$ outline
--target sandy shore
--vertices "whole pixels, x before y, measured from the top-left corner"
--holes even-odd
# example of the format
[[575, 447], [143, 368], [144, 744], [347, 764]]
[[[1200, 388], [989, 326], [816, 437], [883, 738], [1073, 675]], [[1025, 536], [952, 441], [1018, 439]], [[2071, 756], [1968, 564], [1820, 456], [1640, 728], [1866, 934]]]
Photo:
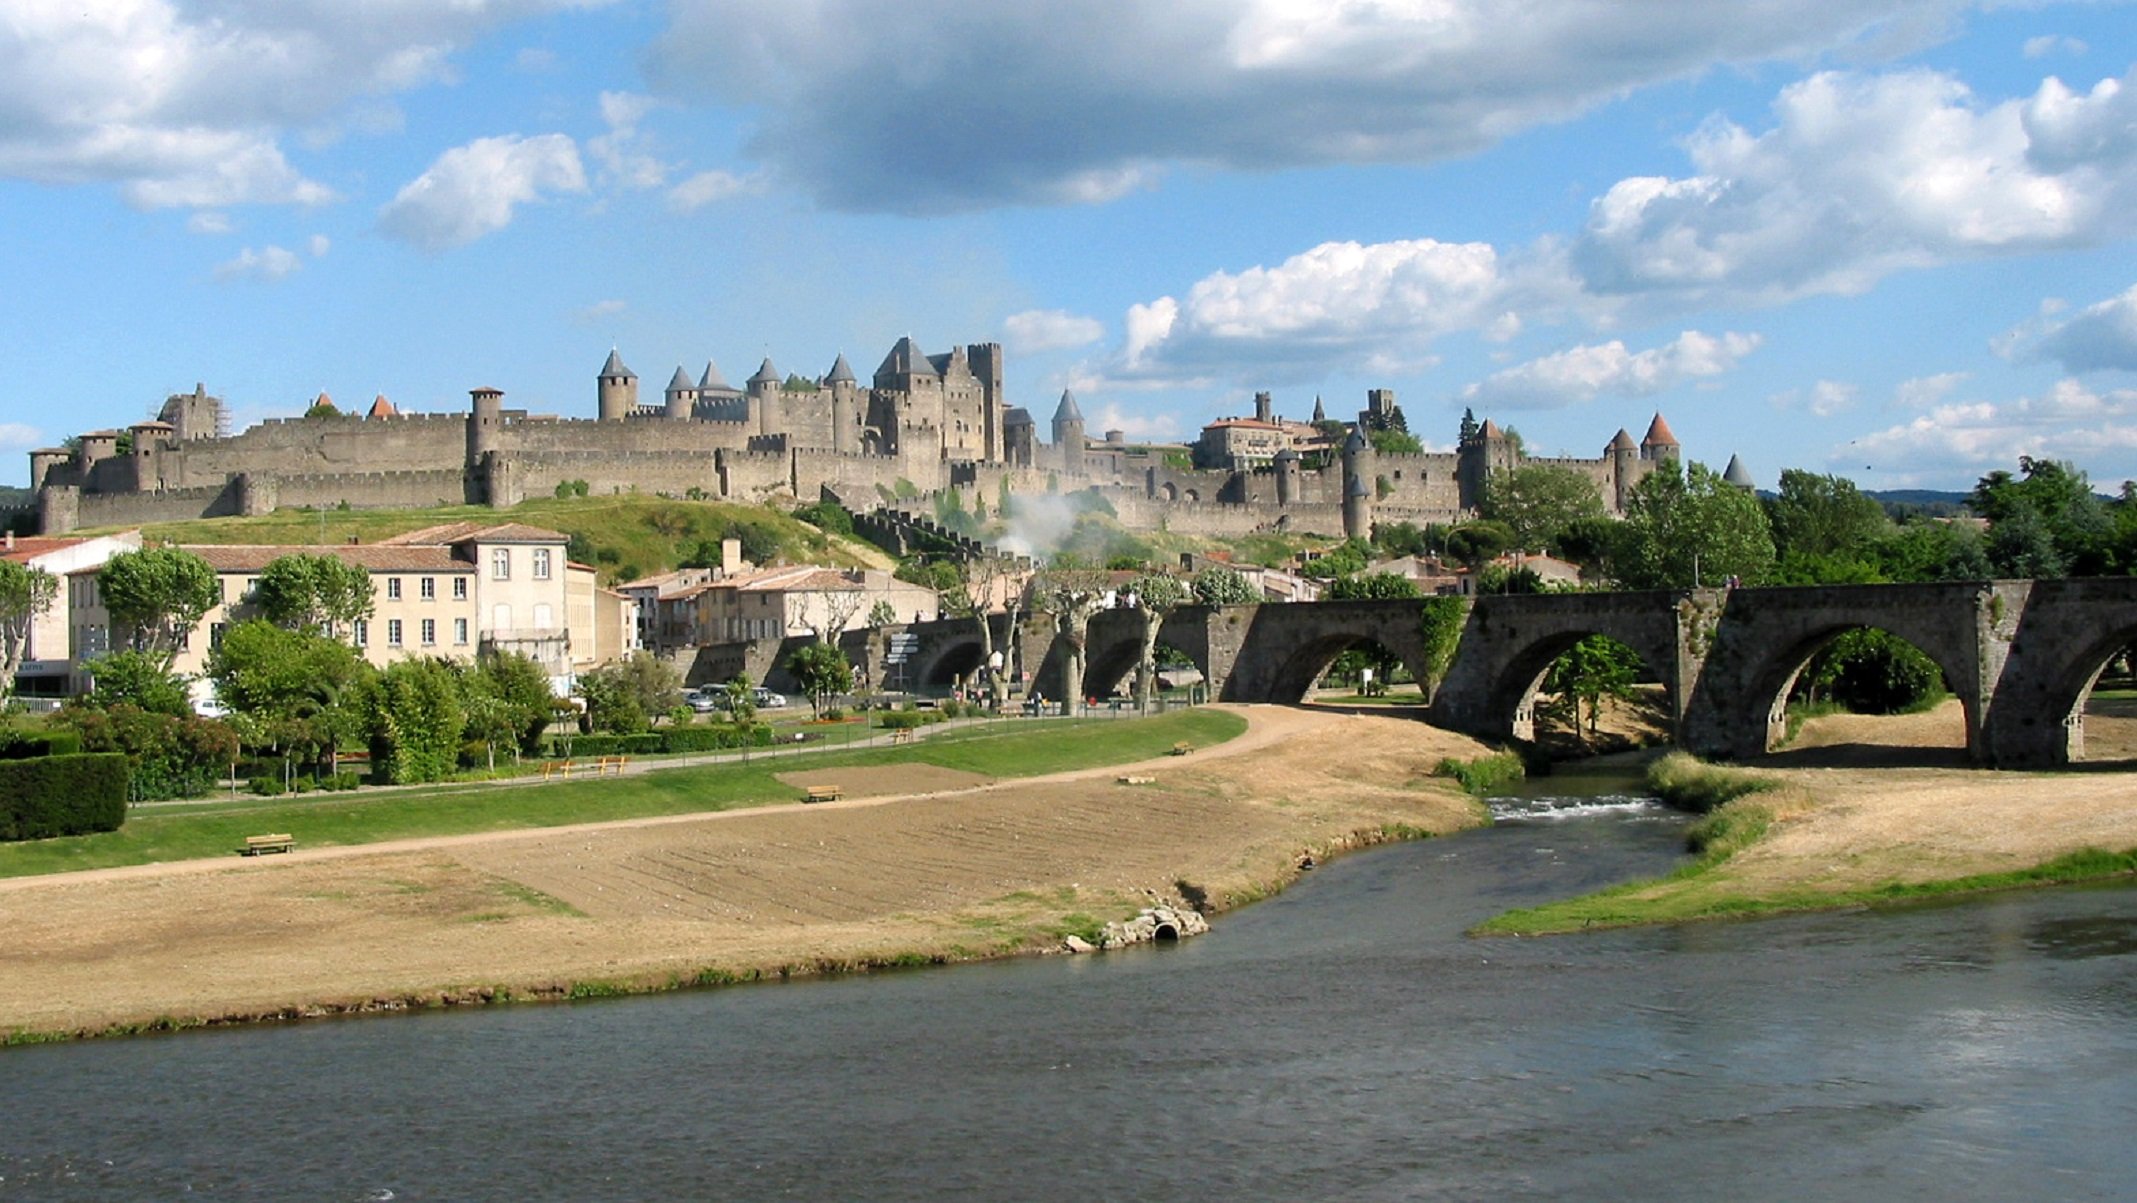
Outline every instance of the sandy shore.
[[[1250, 706], [1245, 736], [1188, 757], [997, 784], [938, 769], [841, 770], [844, 802], [299, 852], [288, 856], [141, 866], [0, 882], [0, 1032], [91, 1032], [167, 1018], [190, 1023], [566, 993], [575, 985], [645, 987], [698, 978], [811, 972], [913, 956], [953, 958], [1002, 954], [1043, 944], [1066, 923], [1123, 917], [1154, 899], [1251, 897], [1288, 879], [1301, 859], [1373, 839], [1388, 824], [1448, 833], [1479, 821], [1477, 807], [1447, 783], [1425, 777], [1440, 757], [1478, 755], [1478, 744], [1412, 721]], [[1123, 774], [1154, 778], [1149, 784], [1120, 784]]]

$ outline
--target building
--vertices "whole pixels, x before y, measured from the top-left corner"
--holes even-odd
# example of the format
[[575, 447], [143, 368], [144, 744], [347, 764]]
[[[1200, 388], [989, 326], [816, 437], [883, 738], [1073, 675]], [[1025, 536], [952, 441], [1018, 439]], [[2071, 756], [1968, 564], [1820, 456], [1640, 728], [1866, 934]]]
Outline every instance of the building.
[[130, 531], [115, 535], [84, 538], [60, 537], [18, 537], [11, 533], [0, 535], [0, 557], [52, 575], [61, 583], [52, 605], [32, 620], [23, 659], [14, 683], [14, 698], [43, 701], [46, 705], [79, 690], [78, 672], [71, 651], [71, 632], [75, 626], [68, 582], [74, 572], [99, 570], [113, 555], [141, 548], [140, 532]]

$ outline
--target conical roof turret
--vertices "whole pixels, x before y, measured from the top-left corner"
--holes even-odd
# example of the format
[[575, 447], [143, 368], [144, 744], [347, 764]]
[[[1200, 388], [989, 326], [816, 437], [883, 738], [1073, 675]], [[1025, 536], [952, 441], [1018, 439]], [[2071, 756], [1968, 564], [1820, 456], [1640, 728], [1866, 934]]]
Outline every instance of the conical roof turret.
[[1057, 424], [1069, 422], [1081, 424], [1084, 420], [1072, 391], [1064, 390], [1052, 421]]
[[895, 344], [877, 371], [878, 375], [897, 375], [934, 376], [938, 375], [932, 363], [910, 336], [904, 336]]
[[636, 375], [621, 361], [619, 352], [613, 347], [599, 375], [604, 378], [622, 378], [635, 379]]
[[1369, 491], [1362, 475], [1352, 475], [1345, 486], [1345, 497], [1364, 497], [1369, 495]]
[[1364, 452], [1369, 444], [1360, 428], [1353, 426], [1342, 447], [1342, 453], [1346, 458], [1355, 456]]
[[1297, 463], [1300, 457], [1292, 447], [1287, 445], [1279, 450], [1272, 458], [1272, 462], [1279, 465], [1285, 465]]
[[857, 383], [857, 379], [844, 355], [840, 353], [837, 357], [832, 369], [825, 379], [827, 383], [835, 384], [840, 383]]
[[752, 386], [763, 384], [779, 384], [782, 378], [767, 355], [756, 373], [751, 376], [746, 383]]
[[1723, 474], [1724, 481], [1732, 485], [1748, 490], [1755, 490], [1756, 486], [1755, 482], [1738, 455], [1733, 454]]
[[1626, 429], [1621, 428], [1608, 445], [1608, 449], [1613, 451], [1626, 450], [1636, 450], [1637, 446]]
[[700, 389], [716, 389], [725, 390], [731, 388], [725, 381], [713, 361], [708, 361], [698, 383]]
[[690, 391], [693, 385], [685, 369], [679, 365], [671, 378], [666, 391], [673, 393]]
[[1681, 445], [1661, 414], [1657, 412], [1654, 416], [1641, 444], [1643, 446], [1667, 445], [1674, 446]]

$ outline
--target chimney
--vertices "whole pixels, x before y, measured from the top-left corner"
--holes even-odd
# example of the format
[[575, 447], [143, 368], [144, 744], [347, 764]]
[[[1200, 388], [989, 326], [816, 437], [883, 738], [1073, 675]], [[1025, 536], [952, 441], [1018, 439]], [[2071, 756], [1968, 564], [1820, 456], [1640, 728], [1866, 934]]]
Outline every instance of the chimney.
[[737, 575], [743, 571], [744, 563], [741, 553], [741, 544], [739, 538], [724, 538], [721, 542], [721, 570], [723, 575]]

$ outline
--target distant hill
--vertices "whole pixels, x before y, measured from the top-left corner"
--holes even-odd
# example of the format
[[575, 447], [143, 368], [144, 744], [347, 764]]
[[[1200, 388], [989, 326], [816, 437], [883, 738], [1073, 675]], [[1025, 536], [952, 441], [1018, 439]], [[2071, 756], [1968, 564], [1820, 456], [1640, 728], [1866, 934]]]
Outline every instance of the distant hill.
[[1919, 489], [1897, 489], [1893, 490], [1865, 490], [1864, 495], [1879, 502], [1894, 519], [1903, 519], [1916, 516], [1937, 517], [1950, 517], [1965, 512], [1966, 492]]

